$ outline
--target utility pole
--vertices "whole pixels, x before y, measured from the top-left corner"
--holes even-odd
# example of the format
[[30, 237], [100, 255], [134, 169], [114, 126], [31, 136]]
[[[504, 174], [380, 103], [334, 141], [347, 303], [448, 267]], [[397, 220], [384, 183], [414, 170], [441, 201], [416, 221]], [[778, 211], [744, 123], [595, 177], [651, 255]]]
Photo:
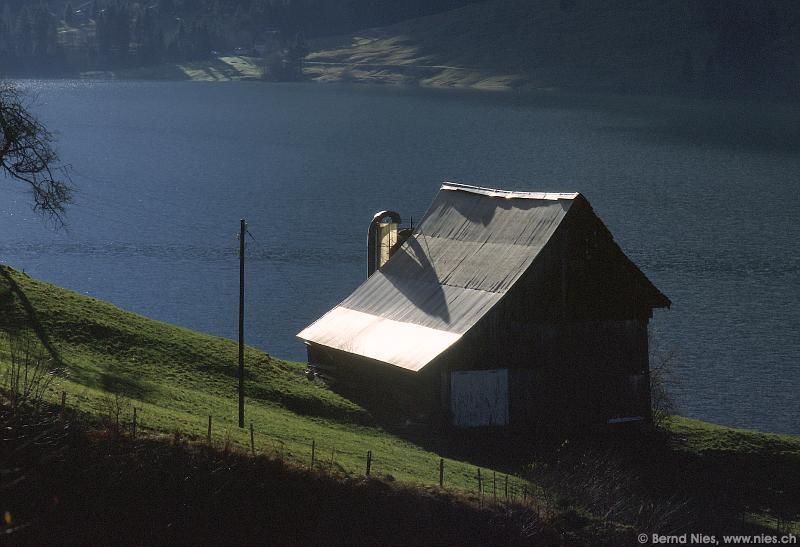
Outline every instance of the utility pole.
[[244, 429], [244, 329], [244, 272], [245, 250], [246, 223], [244, 219], [240, 219], [240, 234], [239, 238], [240, 246], [240, 276], [239, 305], [239, 344], [238, 365], [239, 387], [239, 427]]

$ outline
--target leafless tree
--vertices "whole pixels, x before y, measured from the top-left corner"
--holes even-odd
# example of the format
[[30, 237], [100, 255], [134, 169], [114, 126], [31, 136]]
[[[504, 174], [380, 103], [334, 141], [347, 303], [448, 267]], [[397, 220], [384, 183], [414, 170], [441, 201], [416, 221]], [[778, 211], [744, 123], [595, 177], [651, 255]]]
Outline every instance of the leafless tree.
[[28, 184], [33, 196], [33, 209], [55, 222], [57, 226], [63, 226], [65, 207], [71, 200], [72, 192], [68, 170], [60, 161], [54, 146], [54, 137], [42, 123], [31, 113], [23, 93], [12, 84], [0, 82], [0, 170], [7, 178]]

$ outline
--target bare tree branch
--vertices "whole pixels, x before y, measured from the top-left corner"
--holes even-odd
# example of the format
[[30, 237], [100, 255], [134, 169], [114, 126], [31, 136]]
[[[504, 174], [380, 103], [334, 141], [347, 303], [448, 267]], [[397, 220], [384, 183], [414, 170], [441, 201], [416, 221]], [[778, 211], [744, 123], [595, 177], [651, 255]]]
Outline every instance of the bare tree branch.
[[58, 155], [54, 147], [54, 137], [40, 121], [32, 114], [23, 102], [23, 94], [14, 86], [7, 83], [0, 83], [0, 169], [6, 177], [29, 184], [33, 199], [33, 209], [56, 223], [59, 227], [64, 225], [65, 206], [71, 202], [73, 192], [68, 168], [60, 163]]

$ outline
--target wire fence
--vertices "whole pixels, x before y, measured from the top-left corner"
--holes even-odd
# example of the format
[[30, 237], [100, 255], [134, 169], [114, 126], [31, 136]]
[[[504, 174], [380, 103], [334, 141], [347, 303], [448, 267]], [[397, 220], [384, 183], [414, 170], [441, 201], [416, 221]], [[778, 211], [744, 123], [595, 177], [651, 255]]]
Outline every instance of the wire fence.
[[[264, 456], [285, 461], [334, 476], [359, 476], [389, 480], [393, 480], [398, 471], [376, 450], [356, 450], [327, 446], [312, 438], [298, 450], [294, 439], [295, 448], [289, 452], [287, 442], [281, 439], [273, 432], [259, 432], [251, 421], [245, 431], [248, 444], [243, 446], [236, 442], [227, 427], [221, 441], [216, 429], [219, 425], [212, 414], [198, 420], [198, 431], [182, 434], [178, 428], [172, 433], [175, 441], [185, 438], [191, 438], [209, 447], [220, 448], [224, 451], [247, 451], [252, 457]], [[430, 481], [423, 481], [428, 485], [473, 495], [480, 504], [522, 504], [540, 510], [531, 483], [517, 475], [475, 466], [470, 476], [464, 476], [463, 467], [469, 465], [440, 457], [427, 469], [417, 469], [418, 474], [431, 477]], [[139, 407], [122, 405], [118, 399], [108, 401], [108, 407], [101, 420], [116, 433], [134, 440], [167, 435], [168, 431], [163, 427], [152, 427], [142, 422], [143, 415]], [[69, 411], [66, 391], [61, 391], [59, 416], [64, 417]], [[273, 441], [269, 446], [258, 440], [257, 435], [266, 435]], [[459, 467], [458, 473], [449, 468]]]

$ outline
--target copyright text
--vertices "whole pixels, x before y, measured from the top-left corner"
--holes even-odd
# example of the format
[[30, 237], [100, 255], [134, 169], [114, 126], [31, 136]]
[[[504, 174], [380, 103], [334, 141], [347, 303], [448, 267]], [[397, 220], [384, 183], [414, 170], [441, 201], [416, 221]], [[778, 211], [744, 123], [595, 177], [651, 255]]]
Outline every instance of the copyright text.
[[641, 533], [638, 537], [639, 544], [666, 545], [767, 545], [798, 545], [798, 538], [795, 534], [779, 535], [760, 534], [756, 535], [724, 535], [718, 536], [699, 533], [686, 533], [678, 535], [666, 535]]

